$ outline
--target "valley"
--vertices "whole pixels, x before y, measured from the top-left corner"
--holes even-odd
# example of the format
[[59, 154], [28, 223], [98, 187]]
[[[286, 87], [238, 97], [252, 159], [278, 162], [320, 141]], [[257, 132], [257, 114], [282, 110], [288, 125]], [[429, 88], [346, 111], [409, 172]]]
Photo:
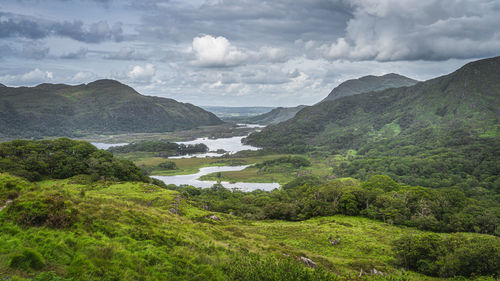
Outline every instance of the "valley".
[[[218, 114], [231, 114], [224, 123], [217, 114], [194, 110], [214, 121], [210, 125], [203, 122], [160, 132], [156, 123], [127, 132], [89, 126], [92, 130], [59, 139], [59, 131], [41, 131], [21, 137], [4, 133], [0, 149], [0, 278], [18, 280], [494, 280], [500, 273], [500, 149], [498, 72], [500, 58], [496, 57], [471, 63], [448, 75], [422, 82], [395, 75], [364, 77], [341, 84], [332, 93], [333, 98], [309, 106], [287, 109], [245, 108], [239, 116], [236, 110], [217, 106]], [[61, 87], [67, 86], [45, 85], [28, 89]], [[255, 124], [239, 123], [254, 118]], [[19, 133], [17, 124], [10, 132]], [[141, 99], [134, 90], [129, 94]], [[50, 119], [43, 110], [40, 116]], [[88, 89], [89, 85], [75, 87]]]

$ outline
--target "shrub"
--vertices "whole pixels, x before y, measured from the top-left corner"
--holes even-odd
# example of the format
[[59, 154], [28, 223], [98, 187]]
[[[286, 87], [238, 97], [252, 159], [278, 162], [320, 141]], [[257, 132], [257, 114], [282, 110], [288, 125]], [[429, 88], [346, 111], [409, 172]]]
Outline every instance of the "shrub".
[[169, 161], [165, 162], [163, 162], [158, 165], [161, 168], [169, 170], [174, 170], [178, 169], [178, 168], [175, 162]]
[[31, 249], [24, 249], [22, 253], [19, 255], [13, 256], [8, 265], [12, 268], [28, 270], [31, 269], [35, 270], [39, 270], [45, 267], [45, 263], [41, 255], [37, 252]]
[[491, 275], [500, 273], [500, 239], [496, 237], [477, 237], [469, 239], [460, 234], [453, 234], [443, 237], [436, 234], [422, 234], [418, 235], [411, 235], [405, 236], [395, 241], [396, 256], [400, 264], [408, 268], [428, 275], [444, 277], [463, 276], [468, 277], [474, 275]]

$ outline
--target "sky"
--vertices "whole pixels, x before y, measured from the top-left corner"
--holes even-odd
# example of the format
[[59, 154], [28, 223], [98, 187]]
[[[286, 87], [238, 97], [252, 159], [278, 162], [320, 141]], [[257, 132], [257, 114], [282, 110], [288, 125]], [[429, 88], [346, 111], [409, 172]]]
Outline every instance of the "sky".
[[166, 97], [199, 105], [240, 106], [293, 106], [301, 104], [313, 104], [323, 99], [332, 89], [343, 81], [369, 75], [396, 73], [421, 81], [450, 73], [470, 61], [500, 55], [500, 0], [277, 0], [267, 1], [243, 0], [1, 0], [0, 5], [0, 82], [8, 86], [32, 86], [43, 83], [83, 84], [99, 79], [115, 79], [132, 87], [142, 94]]

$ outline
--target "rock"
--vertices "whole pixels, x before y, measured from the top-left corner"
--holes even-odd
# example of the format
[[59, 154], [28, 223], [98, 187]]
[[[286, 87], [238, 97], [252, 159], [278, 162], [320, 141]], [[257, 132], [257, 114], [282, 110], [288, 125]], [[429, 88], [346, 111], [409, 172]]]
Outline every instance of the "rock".
[[328, 242], [333, 246], [339, 245], [341, 241], [341, 238], [333, 239], [330, 235], [329, 240]]
[[216, 221], [220, 221], [220, 218], [215, 215], [211, 215], [206, 217], [209, 219], [211, 219]]
[[379, 271], [374, 268], [372, 268], [371, 273], [373, 275], [377, 275], [386, 276], [387, 274], [381, 271]]
[[0, 206], [0, 211], [1, 211], [10, 205], [13, 201], [12, 200], [8, 200], [6, 201], [4, 206]]
[[170, 208], [169, 211], [174, 214], [178, 214], [178, 211], [174, 208]]
[[305, 265], [311, 268], [315, 268], [319, 266], [318, 265], [310, 259], [305, 257], [300, 257], [299, 260]]

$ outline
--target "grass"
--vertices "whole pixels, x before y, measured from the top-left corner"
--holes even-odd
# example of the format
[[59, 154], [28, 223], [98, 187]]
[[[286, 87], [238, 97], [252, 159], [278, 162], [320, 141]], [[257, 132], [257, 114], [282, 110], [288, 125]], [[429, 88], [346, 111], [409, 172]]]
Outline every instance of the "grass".
[[[193, 206], [176, 191], [166, 190], [152, 184], [126, 182], [122, 183], [102, 182], [86, 185], [74, 183], [71, 179], [45, 181], [33, 184], [17, 179], [22, 189], [12, 206], [25, 202], [38, 201], [56, 194], [63, 197], [67, 206], [78, 211], [78, 219], [70, 227], [56, 228], [42, 225], [32, 226], [19, 224], [13, 217], [10, 207], [0, 212], [0, 279], [9, 277], [30, 278], [52, 271], [55, 275], [74, 280], [226, 280], [227, 266], [250, 252], [260, 257], [281, 257], [285, 254], [294, 257], [306, 256], [334, 274], [357, 274], [361, 268], [368, 270], [372, 267], [399, 277], [402, 271], [393, 263], [391, 242], [406, 233], [421, 233], [412, 228], [394, 226], [363, 218], [339, 216], [316, 218], [300, 222], [246, 220], [226, 214], [210, 212]], [[343, 240], [339, 246], [330, 246], [327, 239], [331, 236], [339, 237]], [[434, 279], [411, 272], [408, 280], [430, 280]], [[12, 177], [6, 174], [0, 174], [0, 181], [13, 181]], [[32, 269], [29, 265], [31, 256], [42, 262], [37, 262]], [[25, 262], [19, 267], [9, 265], [16, 260]], [[214, 213], [221, 221], [206, 218]]]

